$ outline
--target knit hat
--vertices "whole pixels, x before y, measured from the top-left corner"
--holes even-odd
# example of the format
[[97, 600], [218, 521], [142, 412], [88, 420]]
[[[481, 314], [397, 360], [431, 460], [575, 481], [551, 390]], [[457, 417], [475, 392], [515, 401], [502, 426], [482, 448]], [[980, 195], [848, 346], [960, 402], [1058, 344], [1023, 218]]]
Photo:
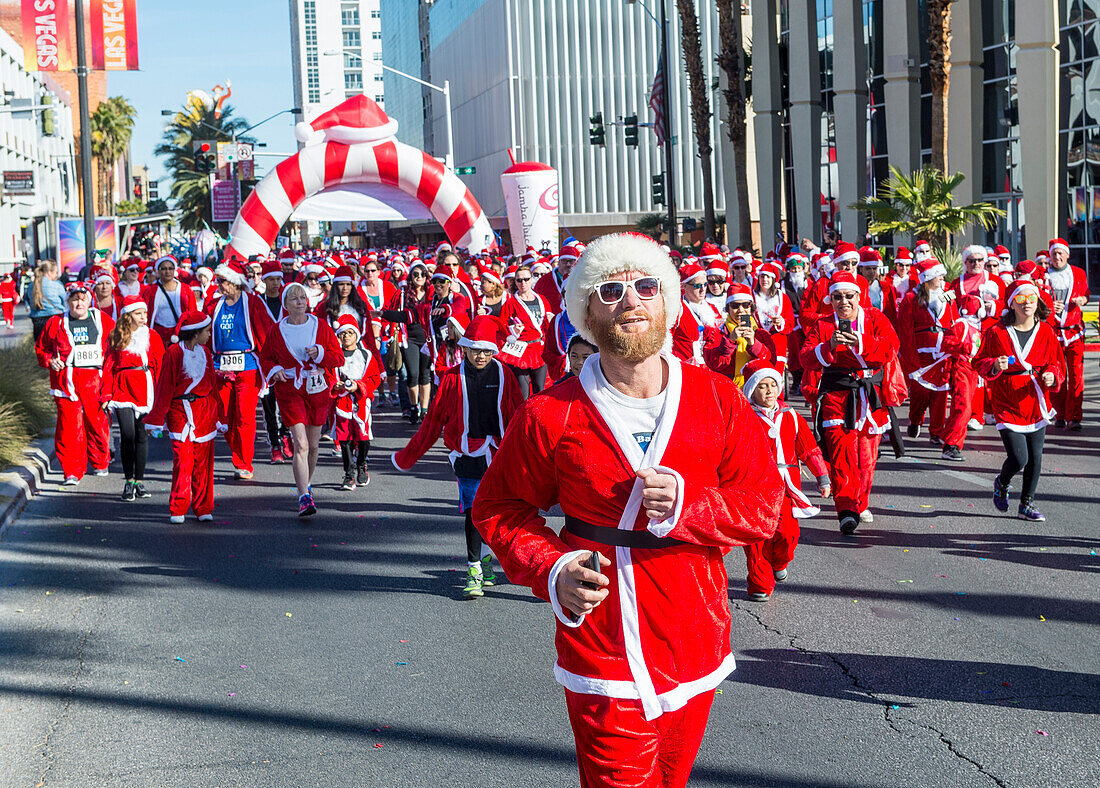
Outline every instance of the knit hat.
[[466, 328], [464, 333], [457, 343], [460, 347], [468, 348], [474, 350], [490, 350], [495, 353], [499, 351], [507, 334], [507, 330], [499, 318], [492, 315], [478, 315], [471, 320]]
[[586, 324], [589, 299], [598, 284], [618, 274], [633, 271], [658, 278], [661, 284], [661, 295], [664, 301], [665, 321], [670, 330], [675, 323], [682, 308], [680, 293], [680, 277], [668, 254], [653, 239], [638, 233], [629, 232], [603, 235], [587, 246], [565, 283], [564, 299], [570, 321], [587, 341], [595, 343], [594, 337]]
[[187, 310], [181, 316], [171, 337], [172, 343], [179, 343], [179, 336], [183, 331], [197, 330], [209, 325], [212, 321], [210, 316], [196, 310]]
[[742, 388], [745, 397], [751, 400], [752, 395], [756, 388], [764, 379], [773, 379], [782, 391], [783, 385], [782, 374], [765, 359], [754, 359], [743, 366], [742, 373], [745, 381]]

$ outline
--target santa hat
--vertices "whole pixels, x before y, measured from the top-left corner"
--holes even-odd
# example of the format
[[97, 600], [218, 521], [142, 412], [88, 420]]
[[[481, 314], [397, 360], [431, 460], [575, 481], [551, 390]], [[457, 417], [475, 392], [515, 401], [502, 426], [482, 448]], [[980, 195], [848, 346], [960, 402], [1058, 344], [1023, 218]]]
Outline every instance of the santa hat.
[[350, 314], [344, 314], [337, 319], [335, 327], [335, 332], [338, 336], [342, 331], [354, 331], [359, 338], [362, 333], [357, 320], [355, 316]]
[[1000, 258], [1010, 258], [1011, 256], [1010, 250], [1006, 247], [1002, 245], [996, 245], [994, 248], [994, 255]]
[[783, 382], [781, 373], [765, 359], [754, 359], [743, 366], [742, 373], [745, 381], [742, 388], [746, 398], [750, 400], [757, 386], [765, 379], [772, 379], [782, 391]]
[[212, 279], [214, 274], [213, 270], [207, 266], [201, 266], [194, 271], [194, 277], [205, 283], [209, 283]]
[[931, 253], [931, 246], [928, 241], [924, 240], [918, 240], [917, 244], [915, 245], [914, 250], [917, 253], [923, 253], [921, 254]]
[[445, 241], [437, 245], [435, 251], [435, 255], [437, 256], [444, 252], [454, 252], [454, 247], [449, 243]]
[[122, 302], [119, 314], [121, 315], [147, 308], [145, 301], [139, 296], [134, 295], [132, 296], [124, 296]]
[[681, 284], [687, 284], [701, 277], [705, 279], [707, 272], [697, 264], [691, 263], [687, 263], [679, 269], [680, 280]]
[[596, 286], [618, 274], [633, 271], [656, 278], [660, 281], [666, 324], [670, 329], [676, 322], [682, 307], [680, 295], [680, 277], [667, 252], [663, 251], [658, 243], [646, 236], [636, 233], [616, 233], [600, 237], [587, 246], [565, 283], [564, 299], [569, 320], [586, 340], [595, 344], [594, 336], [586, 324], [589, 299]]
[[447, 323], [452, 327], [452, 331], [460, 337], [463, 336], [470, 322], [470, 318], [466, 310], [462, 309], [453, 310], [447, 319]]
[[1067, 241], [1061, 238], [1055, 238], [1050, 240], [1048, 247], [1048, 251], [1051, 256], [1053, 256], [1054, 250], [1063, 250], [1068, 256], [1070, 249]]
[[69, 283], [66, 287], [66, 299], [70, 298], [74, 295], [80, 293], [91, 295], [92, 291], [92, 286], [88, 283], [80, 280], [76, 280]]
[[865, 246], [859, 249], [859, 257], [858, 266], [869, 266], [873, 265], [877, 267], [882, 264], [882, 256], [877, 250], [869, 246]]
[[757, 277], [764, 275], [770, 275], [778, 282], [783, 276], [784, 270], [780, 264], [776, 261], [770, 261], [762, 264], [756, 272]]
[[1023, 294], [1034, 294], [1037, 298], [1041, 296], [1039, 288], [1034, 282], [1023, 279], [1017, 279], [1007, 288], [1005, 299], [1005, 306], [1002, 312], [1002, 316], [1010, 311], [1012, 302], [1015, 296]]
[[122, 264], [123, 270], [140, 270], [142, 267], [143, 261], [137, 257], [129, 257]]
[[503, 277], [505, 280], [510, 279], [514, 279], [519, 268], [519, 266], [512, 264], [514, 265], [509, 265], [506, 269]]
[[531, 265], [531, 270], [532, 274], [543, 275], [550, 272], [551, 267], [546, 258], [541, 258]]
[[[984, 258], [988, 257], [985, 247], [979, 244], [973, 244], [966, 247], [962, 250], [961, 257], [964, 262], [974, 256], [980, 256]], [[997, 247], [997, 249], [1002, 249], [1005, 247]], [[999, 251], [997, 255], [999, 258]]]
[[578, 259], [585, 249], [584, 245], [577, 241], [568, 243], [562, 247], [558, 256], [559, 260], [570, 260], [574, 261]]
[[719, 247], [712, 243], [707, 242], [702, 245], [699, 256], [700, 261], [705, 263], [718, 262], [724, 262], [724, 257]]
[[264, 280], [277, 277], [281, 278], [284, 276], [282, 268], [277, 260], [269, 260], [264, 263], [262, 267], [261, 279]]
[[966, 295], [958, 301], [958, 308], [961, 315], [966, 316], [982, 318], [986, 316], [983, 300], [973, 295]]
[[1049, 261], [1049, 254], [1047, 250], [1040, 250], [1035, 253], [1034, 258], [1036, 262], [1043, 261]]
[[747, 302], [752, 304], [754, 300], [752, 291], [748, 285], [743, 283], [734, 283], [730, 285], [725, 302], [727, 308], [730, 304]]
[[895, 263], [900, 261], [912, 265], [912, 255], [909, 249], [903, 246], [897, 248], [894, 258]]
[[113, 268], [109, 269], [97, 267], [92, 270], [90, 278], [94, 286], [103, 281], [110, 282], [112, 285], [117, 284], [117, 275]]
[[333, 284], [344, 283], [349, 283], [354, 284], [355, 278], [355, 274], [351, 267], [345, 264], [346, 265], [341, 265], [336, 268], [333, 275]]
[[280, 250], [277, 256], [277, 259], [280, 264], [287, 261], [297, 264], [297, 257], [291, 248], [285, 248]]
[[301, 267], [301, 273], [303, 277], [313, 274], [315, 274], [319, 276], [325, 273], [324, 267], [319, 263], [311, 261]]
[[348, 99], [334, 108], [322, 114], [309, 123], [299, 122], [295, 127], [295, 137], [304, 143], [311, 144], [323, 141], [349, 145], [372, 142], [394, 137], [398, 128], [397, 121], [388, 117], [379, 105], [365, 95], [359, 94]]
[[499, 351], [507, 335], [507, 330], [499, 318], [492, 315], [478, 315], [471, 320], [465, 329], [463, 336], [459, 338], [457, 344], [462, 347], [474, 350], [490, 350], [495, 353]]
[[919, 283], [923, 284], [930, 281], [938, 276], [947, 276], [947, 272], [945, 266], [933, 257], [929, 257], [918, 264], [918, 279]]
[[786, 257], [785, 265], [788, 270], [795, 265], [799, 265], [804, 268], [808, 267], [809, 261], [807, 257], [803, 254], [798, 252], [793, 252]]
[[862, 293], [861, 289], [855, 275], [849, 272], [843, 271], [836, 271], [829, 280], [828, 295], [840, 290], [851, 291]]
[[492, 282], [503, 288], [504, 280], [494, 269], [486, 266], [479, 269], [479, 279], [487, 279]]
[[179, 336], [182, 332], [201, 329], [212, 322], [211, 317], [202, 312], [195, 310], [187, 310], [181, 316], [171, 337], [172, 343], [179, 343]]
[[170, 255], [164, 255], [156, 259], [153, 268], [155, 269], [159, 268], [162, 263], [166, 261], [170, 262], [175, 267], [179, 268], [179, 262], [175, 256], [168, 254]]
[[1027, 259], [1018, 261], [1014, 269], [1014, 274], [1019, 278], [1038, 282], [1044, 278], [1044, 273], [1042, 268], [1032, 260]]
[[246, 286], [248, 278], [245, 272], [244, 263], [238, 257], [231, 255], [214, 270], [215, 276], [219, 277], [239, 287], [243, 288]]
[[834, 262], [850, 261], [856, 263], [860, 261], [860, 254], [856, 247], [853, 243], [841, 241], [837, 244], [832, 258]]

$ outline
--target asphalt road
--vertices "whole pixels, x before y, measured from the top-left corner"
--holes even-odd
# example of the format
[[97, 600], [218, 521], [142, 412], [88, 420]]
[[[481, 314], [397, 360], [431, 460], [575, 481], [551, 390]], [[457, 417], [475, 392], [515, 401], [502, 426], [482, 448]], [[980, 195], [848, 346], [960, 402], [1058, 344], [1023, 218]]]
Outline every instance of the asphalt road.
[[[169, 786], [173, 788], [304, 786], [575, 786], [577, 779], [561, 690], [553, 679], [552, 611], [526, 589], [502, 584], [474, 603], [461, 600], [465, 552], [454, 481], [438, 448], [410, 475], [397, 475], [387, 457], [412, 431], [386, 411], [379, 417], [371, 486], [340, 493], [338, 458], [325, 456], [315, 490], [321, 513], [307, 525], [296, 520], [289, 468], [258, 464], [255, 481], [234, 484], [224, 443], [218, 447], [215, 527], [167, 524], [168, 446], [156, 440], [148, 479], [154, 498], [126, 505], [117, 500], [122, 478], [88, 479], [74, 490], [49, 489], [0, 541], [0, 787]], [[1031, 525], [995, 513], [988, 497], [1002, 449], [992, 427], [970, 440], [966, 466], [944, 464], [922, 440], [906, 461], [883, 461], [871, 503], [877, 519], [851, 539], [840, 536], [831, 512], [805, 522], [789, 581], [765, 604], [744, 601], [744, 561], [738, 552], [728, 557], [736, 670], [717, 697], [692, 786], [1079, 786], [1100, 784], [1100, 595], [1097, 520], [1100, 509], [1100, 375], [1091, 355], [1086, 431], [1049, 435], [1039, 502], [1049, 521]]]

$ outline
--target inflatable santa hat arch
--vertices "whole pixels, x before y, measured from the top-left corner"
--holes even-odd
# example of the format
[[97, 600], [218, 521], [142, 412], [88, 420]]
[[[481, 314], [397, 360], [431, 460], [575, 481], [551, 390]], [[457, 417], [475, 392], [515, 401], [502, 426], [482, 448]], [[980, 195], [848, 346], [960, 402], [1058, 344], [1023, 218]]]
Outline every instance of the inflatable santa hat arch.
[[296, 135], [307, 147], [282, 162], [258, 184], [241, 209], [232, 226], [230, 252], [234, 251], [243, 258], [269, 251], [281, 226], [290, 218], [295, 208], [308, 198], [333, 186], [357, 183], [376, 183], [395, 187], [420, 201], [440, 224], [451, 243], [476, 253], [495, 247], [493, 231], [476, 198], [453, 172], [425, 152], [396, 141], [397, 124], [372, 99], [358, 94], [310, 122], [297, 124]]

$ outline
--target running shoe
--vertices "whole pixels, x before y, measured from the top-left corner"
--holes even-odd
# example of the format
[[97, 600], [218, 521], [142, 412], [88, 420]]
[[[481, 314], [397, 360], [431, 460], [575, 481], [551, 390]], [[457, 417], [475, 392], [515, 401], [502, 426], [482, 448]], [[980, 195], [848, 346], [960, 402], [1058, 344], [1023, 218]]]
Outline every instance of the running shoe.
[[788, 578], [788, 571], [785, 567], [784, 569], [776, 570], [773, 572], [773, 576], [776, 582], [780, 583], [785, 582]]
[[349, 469], [349, 470], [345, 472], [340, 490], [350, 491], [355, 489], [356, 485], [355, 475], [353, 471]]
[[1007, 512], [1009, 508], [1009, 493], [1008, 486], [1001, 483], [999, 476], [994, 479], [993, 504], [997, 510], [1003, 512]]
[[1066, 421], [1063, 419], [1056, 419], [1053, 426], [1058, 429], [1064, 429], [1066, 426]]
[[237, 480], [251, 480], [253, 477], [253, 472], [248, 470], [237, 468], [234, 472], [234, 478]]
[[874, 518], [873, 514], [869, 508], [860, 512], [859, 517], [859, 521], [862, 523], [874, 523]]
[[482, 597], [484, 595], [483, 588], [484, 583], [482, 574], [478, 567], [468, 567], [466, 583], [463, 592], [464, 598], [471, 599]]
[[910, 423], [907, 429], [907, 433], [908, 437], [914, 439], [919, 437], [921, 433], [921, 425]]
[[121, 495], [121, 500], [125, 502], [132, 502], [136, 500], [136, 492], [134, 488], [134, 482], [127, 480], [124, 485], [124, 489]]
[[971, 431], [979, 431], [983, 430], [985, 425], [982, 422], [975, 418], [971, 418], [967, 424], [967, 429]]
[[286, 459], [283, 453], [280, 448], [274, 448], [271, 453], [271, 464], [280, 465], [285, 463]]
[[854, 534], [859, 524], [859, 517], [857, 513], [850, 511], [844, 511], [840, 513], [839, 527], [842, 533], [846, 535], [850, 535]]
[[97, 477], [105, 477], [109, 475], [109, 468], [101, 468], [99, 469], [93, 469], [90, 475]]
[[491, 587], [495, 585], [497, 579], [495, 574], [492, 569], [492, 556], [485, 556], [481, 559], [482, 573], [482, 584], [486, 587]]
[[1078, 432], [1082, 430], [1082, 425], [1080, 421], [1076, 420], [1072, 420], [1068, 422], [1067, 428], [1069, 431]]
[[306, 517], [314, 515], [317, 510], [311, 494], [307, 492], [306, 494], [299, 496], [299, 504], [298, 517]]
[[74, 486], [78, 485], [80, 480], [74, 476], [67, 476], [61, 484], [61, 486]]
[[212, 514], [208, 513], [204, 514], [198, 516], [198, 522], [212, 522], [213, 518]]
[[1043, 522], [1047, 519], [1039, 510], [1035, 508], [1031, 499], [1027, 498], [1022, 500], [1018, 508], [1018, 519], [1034, 522]]
[[938, 436], [934, 435], [930, 435], [930, 443], [934, 446], [943, 446], [944, 442], [942, 438]]
[[357, 470], [356, 481], [357, 485], [362, 487], [370, 485], [370, 476], [366, 464], [358, 466]]
[[185, 519], [183, 515], [174, 515], [169, 517], [169, 522], [172, 524], [183, 524]]
[[143, 499], [152, 498], [152, 495], [146, 489], [142, 481], [135, 481], [134, 483], [135, 493], [138, 499]]
[[760, 592], [753, 592], [748, 594], [748, 598], [750, 601], [759, 602], [767, 601], [770, 597], [770, 593]]
[[963, 462], [965, 458], [962, 454], [960, 448], [949, 444], [944, 446], [944, 448], [941, 454], [941, 459], [953, 462]]

